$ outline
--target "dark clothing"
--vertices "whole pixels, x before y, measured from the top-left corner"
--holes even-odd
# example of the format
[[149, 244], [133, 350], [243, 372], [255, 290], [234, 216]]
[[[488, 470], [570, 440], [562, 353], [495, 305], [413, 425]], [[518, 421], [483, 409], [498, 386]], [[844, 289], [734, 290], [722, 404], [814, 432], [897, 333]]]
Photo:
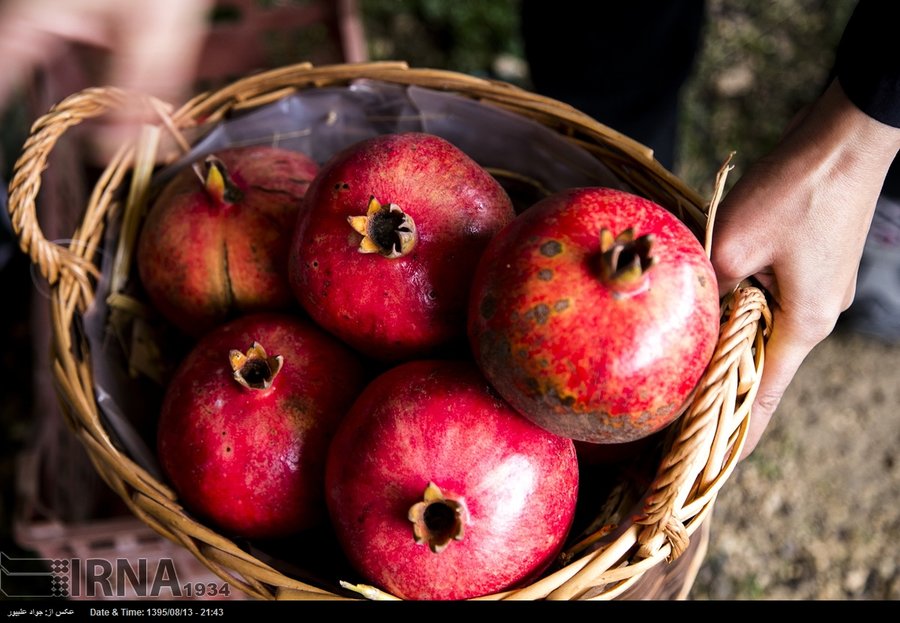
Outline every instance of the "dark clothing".
[[699, 48], [705, 13], [704, 0], [687, 0], [673, 3], [666, 0], [615, 2], [588, 2], [569, 0], [523, 0], [521, 13], [525, 56], [530, 69], [532, 83], [536, 91], [575, 107], [602, 123], [653, 149], [658, 160], [671, 170], [675, 158], [679, 92], [691, 70]]
[[[682, 86], [691, 72], [700, 45], [705, 16], [704, 0], [689, 0], [675, 3], [657, 0], [632, 0], [628, 2], [574, 2], [570, 0], [522, 0], [522, 23], [525, 51], [535, 91], [572, 105], [606, 125], [652, 148], [658, 161], [671, 170], [674, 166], [677, 142], [678, 103]], [[900, 128], [900, 46], [896, 42], [896, 29], [900, 21], [900, 3], [886, 0], [859, 0], [837, 47], [834, 72], [851, 101], [868, 115], [884, 123]], [[900, 198], [900, 160], [895, 162], [885, 181], [884, 194]]]
[[[880, 0], [860, 0], [849, 20], [837, 50], [835, 66], [835, 74], [849, 99], [865, 113], [883, 123], [900, 128], [900, 47], [897, 43], [896, 29], [900, 21], [900, 3]], [[883, 193], [888, 196], [900, 198], [900, 160], [895, 160], [886, 178]]]
[[835, 73], [844, 91], [852, 102], [868, 115], [888, 125], [900, 128], [900, 46], [897, 42], [897, 28], [900, 23], [900, 3], [881, 0], [860, 0], [847, 24], [836, 53]]

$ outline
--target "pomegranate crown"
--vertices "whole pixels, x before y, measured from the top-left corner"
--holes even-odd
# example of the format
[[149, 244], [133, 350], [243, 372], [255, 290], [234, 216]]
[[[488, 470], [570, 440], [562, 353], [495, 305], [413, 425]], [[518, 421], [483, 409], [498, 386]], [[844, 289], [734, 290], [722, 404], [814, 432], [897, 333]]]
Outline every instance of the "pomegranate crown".
[[352, 228], [363, 237], [358, 247], [359, 253], [377, 253], [389, 259], [395, 259], [409, 254], [415, 247], [418, 237], [415, 223], [411, 216], [406, 213], [396, 203], [382, 204], [372, 195], [368, 203], [366, 216], [348, 216], [348, 221]]
[[204, 160], [205, 174], [200, 171], [195, 164], [195, 171], [203, 182], [207, 193], [218, 203], [232, 204], [241, 200], [243, 193], [232, 181], [228, 173], [227, 168], [223, 161], [214, 155], [210, 155]]
[[440, 553], [454, 540], [458, 541], [463, 538], [465, 525], [467, 518], [467, 510], [465, 505], [462, 501], [445, 496], [440, 488], [433, 482], [429, 482], [424, 492], [423, 499], [410, 507], [407, 518], [412, 522], [414, 539], [417, 544], [426, 544], [433, 553]]
[[614, 236], [608, 228], [602, 227], [600, 234], [600, 247], [599, 270], [601, 279], [607, 283], [625, 286], [639, 283], [641, 279], [657, 262], [657, 257], [650, 255], [655, 241], [653, 234], [646, 234], [635, 238], [634, 228], [628, 228]]
[[283, 365], [283, 359], [282, 355], [268, 356], [265, 349], [255, 340], [246, 353], [236, 349], [230, 350], [229, 357], [234, 379], [243, 387], [254, 390], [264, 390], [270, 387]]

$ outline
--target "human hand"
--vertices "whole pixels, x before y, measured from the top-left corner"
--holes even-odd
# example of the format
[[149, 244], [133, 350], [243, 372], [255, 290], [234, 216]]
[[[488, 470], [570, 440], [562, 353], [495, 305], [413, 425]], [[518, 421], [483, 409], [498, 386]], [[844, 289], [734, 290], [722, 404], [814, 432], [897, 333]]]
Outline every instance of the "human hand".
[[[99, 86], [115, 86], [156, 97], [165, 102], [178, 103], [189, 94], [207, 29], [207, 17], [213, 0], [4, 0], [0, 5], [0, 56], [3, 60], [3, 70], [0, 74], [0, 109], [4, 108], [17, 89], [34, 69], [50, 63], [71, 52], [71, 44], [84, 44], [104, 51], [107, 61], [94, 78]], [[143, 112], [136, 104], [133, 109], [126, 104], [117, 114], [119, 133]]]
[[836, 81], [792, 126], [774, 149], [749, 169], [728, 193], [716, 212], [711, 258], [724, 295], [741, 281], [752, 276], [769, 292], [773, 311], [773, 328], [766, 347], [764, 371], [751, 412], [748, 436], [741, 457], [746, 458], [756, 447], [784, 393], [806, 356], [832, 332], [840, 314], [848, 308], [854, 297], [857, 271], [874, 210], [887, 170], [900, 148], [900, 129], [885, 125], [864, 114], [848, 100]]

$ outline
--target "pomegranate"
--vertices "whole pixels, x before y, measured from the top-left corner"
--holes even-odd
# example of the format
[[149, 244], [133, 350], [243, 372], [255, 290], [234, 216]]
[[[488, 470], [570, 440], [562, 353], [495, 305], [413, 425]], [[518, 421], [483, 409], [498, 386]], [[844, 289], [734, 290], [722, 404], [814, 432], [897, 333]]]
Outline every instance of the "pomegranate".
[[375, 378], [363, 391], [340, 426], [329, 449], [326, 472], [326, 499], [337, 537], [351, 564], [370, 582], [399, 597], [412, 600], [457, 600], [488, 594], [528, 581], [547, 568], [560, 550], [574, 518], [579, 474], [573, 441], [549, 433], [519, 415], [495, 394], [471, 360], [413, 360], [394, 366]]
[[379, 360], [396, 362], [426, 356], [455, 341], [465, 344], [466, 302], [477, 260], [490, 238], [515, 216], [511, 201], [499, 183], [484, 169], [449, 141], [434, 135], [412, 132], [381, 135], [352, 145], [327, 162], [306, 195], [307, 208], [298, 220], [289, 260], [289, 277], [297, 299], [316, 322], [364, 354]]
[[187, 167], [165, 186], [149, 212], [138, 242], [136, 262], [142, 283], [154, 307], [173, 324], [187, 334], [196, 337], [220, 323], [240, 314], [262, 311], [284, 311], [295, 303], [287, 278], [287, 256], [290, 237], [306, 191], [319, 166], [303, 153], [266, 146], [252, 146], [225, 150], [197, 165], [197, 169]]
[[719, 333], [719, 298], [715, 273], [697, 237], [667, 209], [642, 197], [608, 187], [566, 189], [537, 202], [494, 238], [482, 258], [474, 280], [469, 313], [469, 337], [474, 356], [489, 382], [521, 413], [552, 432], [588, 443], [630, 443], [664, 428], [678, 417], [710, 360]]
[[231, 534], [249, 538], [269, 538], [295, 534], [323, 524], [327, 519], [323, 485], [327, 447], [339, 421], [365, 383], [361, 357], [308, 321], [285, 314], [256, 313], [223, 324], [201, 338], [180, 365], [166, 389], [158, 427], [158, 454], [162, 467], [186, 507]]

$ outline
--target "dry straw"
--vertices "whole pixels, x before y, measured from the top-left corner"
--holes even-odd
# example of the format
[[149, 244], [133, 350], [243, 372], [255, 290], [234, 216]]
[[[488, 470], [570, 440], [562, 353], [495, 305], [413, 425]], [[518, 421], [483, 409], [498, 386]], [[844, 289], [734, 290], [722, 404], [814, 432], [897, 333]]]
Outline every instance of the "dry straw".
[[[541, 124], [595, 157], [632, 188], [674, 211], [710, 247], [713, 212], [722, 194], [728, 162], [718, 176], [713, 200], [707, 202], [654, 159], [651, 150], [568, 106], [508, 84], [445, 71], [409, 68], [405, 63], [387, 62], [325, 66], [294, 65], [240, 79], [217, 91], [201, 94], [176, 111], [152, 98], [108, 88], [89, 89], [70, 96], [37, 120], [18, 160], [10, 186], [9, 211], [21, 246], [51, 286], [52, 370], [68, 426], [85, 448], [96, 470], [137, 517], [164, 536], [192, 552], [209, 569], [251, 597], [263, 599], [391, 599], [390, 595], [346, 578], [323, 577], [316, 569], [288, 569], [206, 526], [184, 510], [173, 490], [120, 448], [103, 422], [92, 371], [90, 345], [81, 328], [84, 315], [94, 301], [101, 269], [92, 260], [103, 243], [105, 227], [114, 221], [120, 228], [108, 304], [111, 312], [140, 315], [142, 303], [123, 293], [135, 237], [138, 233], [153, 167], [186, 151], [191, 130], [303, 91], [345, 86], [361, 78], [397, 85], [416, 86], [455, 94], [501, 108]], [[771, 320], [763, 291], [745, 283], [723, 299], [720, 338], [711, 361], [682, 417], [668, 431], [663, 448], [646, 481], [623, 481], [604, 499], [596, 500], [598, 517], [552, 569], [531, 584], [483, 599], [615, 599], [627, 594], [655, 597], [643, 584], [665, 575], [693, 541], [701, 539], [717, 495], [735, 467], [747, 433], [749, 412], [763, 367], [765, 344]], [[71, 243], [64, 247], [45, 239], [36, 218], [36, 199], [51, 150], [62, 135], [74, 125], [119, 109], [134, 97], [148, 106], [155, 118], [135, 144], [122, 146], [97, 181]], [[692, 584], [696, 563], [683, 575], [681, 597]]]

